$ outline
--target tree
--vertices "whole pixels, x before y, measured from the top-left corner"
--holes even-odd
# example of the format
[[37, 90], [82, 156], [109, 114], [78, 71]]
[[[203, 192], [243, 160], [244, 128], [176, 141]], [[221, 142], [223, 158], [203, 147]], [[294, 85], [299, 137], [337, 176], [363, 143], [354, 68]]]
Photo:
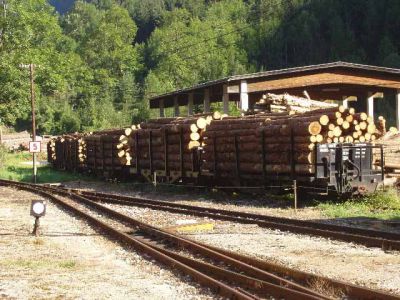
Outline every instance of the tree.
[[[66, 34], [74, 39], [77, 43], [77, 52], [90, 70], [88, 78], [87, 87], [77, 94], [73, 102], [82, 119], [81, 125], [84, 129], [112, 126], [120, 126], [130, 124], [130, 117], [134, 112], [134, 105], [136, 101], [141, 102], [136, 96], [135, 76], [141, 69], [136, 48], [133, 44], [137, 28], [126, 9], [116, 4], [96, 1], [99, 8], [94, 4], [78, 1], [73, 9], [64, 19], [63, 24]], [[106, 114], [102, 113], [99, 108], [108, 110]], [[115, 114], [119, 114], [117, 118]]]
[[20, 63], [34, 63], [39, 66], [36, 76], [36, 91], [38, 102], [44, 97], [60, 94], [67, 93], [69, 84], [74, 80], [71, 69], [79, 63], [71, 48], [73, 43], [70, 39], [63, 35], [53, 8], [44, 0], [33, 1], [9, 0], [5, 11], [0, 12], [1, 43], [0, 41], [0, 82], [2, 87], [0, 91], [0, 116], [7, 125], [15, 125], [17, 121], [29, 119], [30, 106], [29, 87], [29, 77], [27, 71], [19, 68]]
[[244, 73], [248, 68], [246, 52], [242, 49], [244, 30], [248, 27], [245, 21], [246, 5], [240, 0], [233, 1], [222, 1], [210, 6], [202, 20], [185, 9], [177, 9], [164, 15], [161, 25], [154, 31], [147, 44], [148, 59], [147, 64], [152, 66], [146, 81], [147, 95], [165, 92], [173, 89], [185, 87], [200, 82], [215, 79], [232, 74]]

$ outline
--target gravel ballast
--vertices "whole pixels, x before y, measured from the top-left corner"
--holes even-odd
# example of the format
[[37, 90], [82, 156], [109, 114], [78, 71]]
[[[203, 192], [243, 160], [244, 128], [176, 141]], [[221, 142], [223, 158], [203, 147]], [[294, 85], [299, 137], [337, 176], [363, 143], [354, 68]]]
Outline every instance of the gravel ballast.
[[85, 223], [64, 212], [49, 202], [46, 216], [41, 219], [41, 236], [37, 238], [30, 235], [33, 224], [33, 218], [29, 216], [30, 201], [39, 197], [33, 194], [8, 188], [0, 187], [0, 299], [122, 299], [211, 299], [215, 297], [203, 289], [166, 269], [161, 267], [152, 260], [147, 260], [130, 249], [126, 249], [100, 235]]
[[187, 237], [215, 246], [232, 251], [273, 262], [293, 268], [331, 278], [345, 281], [351, 283], [400, 295], [400, 251], [390, 251], [386, 252], [378, 248], [369, 248], [359, 245], [318, 237], [296, 234], [263, 228], [250, 224], [242, 224], [199, 217], [177, 214], [143, 208], [106, 204], [106, 206], [144, 222], [166, 229], [179, 227], [179, 223], [187, 221], [194, 221], [198, 224], [210, 223], [214, 225], [214, 229], [203, 232], [190, 231], [185, 233]]

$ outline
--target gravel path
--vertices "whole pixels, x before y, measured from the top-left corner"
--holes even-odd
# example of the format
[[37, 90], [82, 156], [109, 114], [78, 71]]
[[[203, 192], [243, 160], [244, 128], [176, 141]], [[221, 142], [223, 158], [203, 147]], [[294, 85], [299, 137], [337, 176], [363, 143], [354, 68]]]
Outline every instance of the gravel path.
[[0, 299], [183, 299], [212, 299], [213, 295], [191, 283], [186, 283], [169, 271], [127, 249], [122, 248], [117, 244], [105, 239], [83, 222], [72, 217], [48, 202], [47, 214], [41, 221], [42, 236], [38, 238], [34, 237], [29, 234], [32, 228], [33, 220], [29, 215], [30, 200], [40, 198], [30, 193], [0, 187]]

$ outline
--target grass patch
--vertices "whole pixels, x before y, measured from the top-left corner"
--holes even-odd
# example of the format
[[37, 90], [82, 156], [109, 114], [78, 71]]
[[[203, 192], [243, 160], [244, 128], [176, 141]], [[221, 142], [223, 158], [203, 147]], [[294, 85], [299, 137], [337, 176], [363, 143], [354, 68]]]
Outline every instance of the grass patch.
[[69, 269], [75, 268], [77, 265], [78, 264], [74, 261], [67, 261], [59, 263], [59, 267]]
[[35, 238], [33, 242], [33, 244], [37, 246], [41, 246], [45, 244], [44, 240], [39, 238]]
[[0, 266], [9, 267], [29, 269], [51, 269], [58, 268], [69, 269], [76, 268], [78, 264], [74, 261], [69, 260], [61, 261], [54, 260], [54, 261], [45, 259], [41, 260], [15, 259], [17, 260], [0, 260]]
[[400, 219], [400, 196], [395, 189], [389, 189], [385, 191], [380, 191], [361, 198], [356, 198], [340, 203], [322, 203], [317, 206], [322, 212], [326, 216], [334, 218], [368, 217], [387, 220], [390, 219]]
[[[32, 155], [27, 152], [19, 152], [15, 153], [3, 153], [3, 163], [0, 163], [0, 179], [12, 180], [17, 181], [28, 182], [32, 182], [32, 164], [26, 164], [32, 160]], [[50, 183], [71, 181], [82, 180], [93, 180], [93, 178], [76, 173], [72, 173], [55, 170], [49, 165], [38, 165], [37, 175], [38, 177], [38, 183]], [[38, 161], [46, 160], [45, 154], [40, 154], [38, 157]]]

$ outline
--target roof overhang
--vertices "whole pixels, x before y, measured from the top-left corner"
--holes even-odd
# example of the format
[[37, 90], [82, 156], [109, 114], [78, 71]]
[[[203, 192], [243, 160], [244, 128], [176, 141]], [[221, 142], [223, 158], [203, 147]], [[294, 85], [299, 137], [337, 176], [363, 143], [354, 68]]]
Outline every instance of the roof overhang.
[[390, 89], [400, 89], [400, 69], [396, 69], [342, 62], [334, 62], [325, 64], [315, 65], [247, 74], [231, 76], [224, 78], [199, 84], [194, 86], [157, 96], [150, 99], [150, 107], [154, 108], [158, 107], [159, 101], [163, 98], [165, 107], [173, 106], [174, 102], [174, 98], [178, 99], [179, 106], [187, 104], [188, 94], [193, 92], [195, 103], [202, 103], [205, 88], [210, 89], [212, 96], [211, 101], [219, 101], [220, 95], [222, 98], [222, 89], [223, 85], [227, 85], [229, 94], [238, 94], [240, 91], [239, 87], [242, 80], [246, 80], [248, 85], [248, 93], [277, 92], [289, 92], [292, 90], [306, 90], [321, 87], [328, 88], [330, 87], [348, 89], [352, 87], [356, 89], [361, 89], [372, 88], [377, 90]]

